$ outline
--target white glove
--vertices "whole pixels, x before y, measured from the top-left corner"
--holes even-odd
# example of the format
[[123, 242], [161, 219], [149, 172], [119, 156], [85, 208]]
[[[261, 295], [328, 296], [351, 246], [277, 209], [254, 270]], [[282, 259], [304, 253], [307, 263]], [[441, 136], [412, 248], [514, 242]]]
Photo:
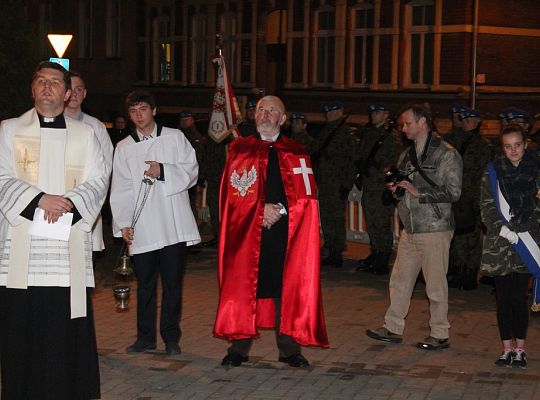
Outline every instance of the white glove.
[[511, 244], [516, 244], [519, 240], [518, 234], [516, 232], [512, 231], [505, 225], [503, 225], [500, 231], [499, 236], [500, 236], [507, 239]]

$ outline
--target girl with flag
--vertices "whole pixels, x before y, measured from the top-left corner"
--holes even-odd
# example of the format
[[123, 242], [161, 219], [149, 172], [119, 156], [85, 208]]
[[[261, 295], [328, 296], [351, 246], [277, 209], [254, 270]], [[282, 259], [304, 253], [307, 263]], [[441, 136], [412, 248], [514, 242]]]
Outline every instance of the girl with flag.
[[481, 196], [481, 215], [487, 230], [484, 240], [481, 269], [484, 275], [493, 277], [495, 286], [498, 326], [503, 348], [502, 354], [494, 363], [499, 366], [526, 367], [525, 342], [528, 324], [528, 310], [527, 293], [530, 274], [535, 278], [533, 310], [538, 310], [540, 303], [540, 289], [536, 288], [540, 274], [540, 247], [540, 205], [538, 199], [540, 184], [540, 163], [537, 156], [526, 149], [526, 137], [522, 128], [514, 124], [505, 128], [501, 134], [501, 139], [503, 154], [488, 164], [482, 181]]

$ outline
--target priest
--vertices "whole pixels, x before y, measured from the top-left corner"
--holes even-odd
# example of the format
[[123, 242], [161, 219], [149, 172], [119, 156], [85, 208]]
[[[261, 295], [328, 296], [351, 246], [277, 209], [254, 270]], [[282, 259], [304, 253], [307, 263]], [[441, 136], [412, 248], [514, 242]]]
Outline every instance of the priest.
[[285, 107], [280, 99], [274, 96], [266, 96], [259, 100], [255, 110], [256, 132], [250, 137], [238, 139], [230, 145], [229, 156], [222, 179], [220, 198], [221, 223], [219, 239], [219, 275], [220, 297], [213, 335], [229, 340], [231, 344], [221, 365], [238, 366], [247, 361], [253, 338], [259, 337], [259, 328], [275, 328], [280, 361], [296, 368], [306, 368], [310, 364], [301, 353], [301, 345], [329, 347], [321, 300], [319, 261], [319, 226], [317, 193], [309, 156], [301, 145], [280, 134], [280, 129], [286, 119]]
[[[35, 107], [19, 117], [4, 121], [0, 128], [0, 270], [0, 345], [1, 397], [7, 399], [28, 399], [43, 398], [43, 393], [53, 399], [94, 399], [100, 396], [99, 369], [90, 289], [94, 286], [92, 262], [91, 231], [107, 193], [109, 175], [99, 142], [90, 126], [64, 116], [64, 102], [68, 100], [71, 92], [68, 72], [58, 64], [45, 61], [38, 65], [33, 77], [31, 88]], [[42, 232], [30, 234], [29, 230], [40, 226]], [[63, 231], [64, 237], [59, 239], [53, 231]]]

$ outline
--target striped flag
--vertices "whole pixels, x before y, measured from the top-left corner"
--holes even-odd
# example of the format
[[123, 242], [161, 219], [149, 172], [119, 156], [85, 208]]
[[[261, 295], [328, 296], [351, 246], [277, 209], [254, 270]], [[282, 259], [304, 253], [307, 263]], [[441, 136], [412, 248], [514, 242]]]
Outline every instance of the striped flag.
[[237, 124], [240, 122], [242, 117], [229, 79], [224, 58], [220, 55], [216, 55], [212, 61], [217, 64], [218, 68], [216, 86], [216, 90], [213, 101], [213, 108], [208, 130], [208, 134], [214, 141], [218, 143], [222, 141], [232, 133], [234, 138], [238, 138]]

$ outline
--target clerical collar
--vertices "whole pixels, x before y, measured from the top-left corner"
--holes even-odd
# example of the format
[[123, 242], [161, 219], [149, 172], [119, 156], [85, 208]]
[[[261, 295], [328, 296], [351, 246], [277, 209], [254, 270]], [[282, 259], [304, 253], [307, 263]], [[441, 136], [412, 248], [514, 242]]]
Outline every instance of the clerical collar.
[[65, 119], [63, 114], [60, 114], [54, 117], [46, 117], [38, 113], [38, 116], [41, 128], [63, 129], [67, 128], [66, 127]]
[[148, 135], [145, 135], [141, 133], [141, 132], [137, 130], [137, 134], [140, 140], [146, 140], [157, 137], [157, 125], [155, 122], [154, 125], [152, 132]]
[[263, 137], [261, 134], [261, 139], [264, 141], [271, 142], [275, 142], [278, 138], [280, 134], [280, 132], [278, 132], [278, 133], [270, 138]]

